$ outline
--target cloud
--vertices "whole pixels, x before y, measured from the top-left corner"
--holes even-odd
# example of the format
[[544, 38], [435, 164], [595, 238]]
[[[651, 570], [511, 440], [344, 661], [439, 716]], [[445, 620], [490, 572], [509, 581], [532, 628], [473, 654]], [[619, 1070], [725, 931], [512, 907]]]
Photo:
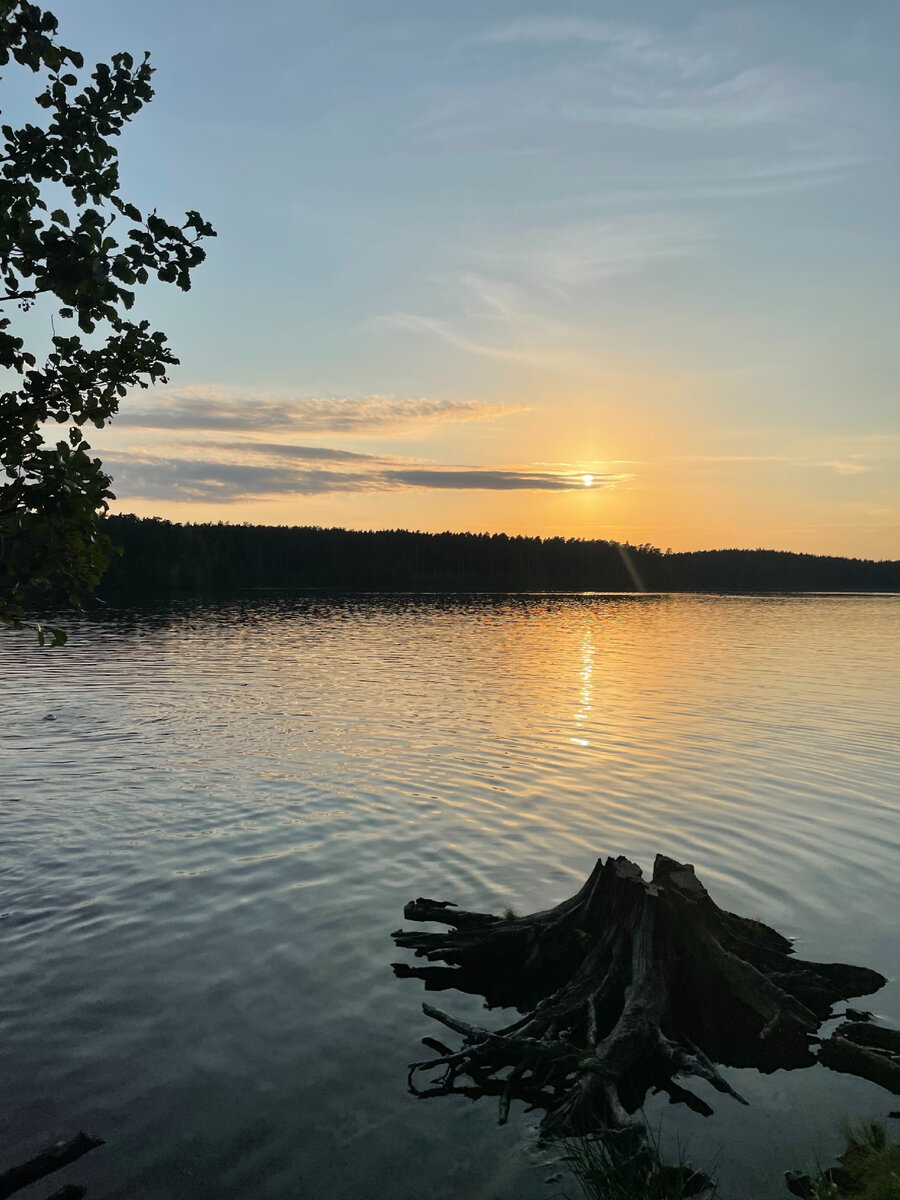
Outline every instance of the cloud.
[[533, 342], [542, 340], [523, 337], [528, 325], [533, 324], [534, 317], [521, 313], [519, 322], [513, 322], [509, 314], [501, 314], [508, 328], [504, 332], [513, 335], [500, 342], [493, 342], [482, 336], [468, 334], [459, 328], [458, 323], [439, 319], [425, 315], [400, 312], [375, 318], [380, 323], [417, 334], [433, 335], [468, 354], [536, 366], [544, 365], [553, 360], [553, 356], [534, 348]]
[[572, 180], [602, 177], [602, 192], [593, 203], [658, 204], [749, 198], [828, 184], [843, 178], [877, 155], [885, 130], [859, 86], [782, 53], [774, 58], [762, 17], [731, 14], [707, 15], [679, 28], [640, 25], [553, 15], [522, 18], [479, 31], [456, 45], [457, 77], [433, 84], [412, 132], [420, 138], [468, 146], [485, 142], [505, 157], [526, 154], [546, 164], [532, 202], [545, 203], [555, 177], [563, 183], [556, 201], [570, 208], [590, 202]]
[[[572, 471], [544, 471], [511, 467], [440, 467], [425, 465], [398, 466], [375, 461], [346, 469], [307, 466], [169, 458], [148, 455], [119, 453], [107, 456], [103, 464], [113, 477], [113, 488], [118, 498], [225, 503], [273, 496], [430, 489], [507, 491], [520, 490], [557, 492], [583, 489], [583, 474]], [[624, 476], [594, 474], [594, 487], [612, 486]]]
[[695, 158], [689, 155], [679, 161], [660, 166], [650, 160], [645, 166], [638, 158], [619, 164], [616, 170], [604, 176], [602, 190], [573, 192], [537, 203], [535, 208], [546, 213], [561, 210], [609, 208], [627, 206], [707, 204], [724, 200], [749, 200], [786, 194], [823, 186], [843, 179], [854, 170], [871, 161], [871, 155], [851, 150], [793, 155], [778, 159], [776, 146], [771, 157], [729, 153], [724, 149], [713, 158]]
[[133, 406], [130, 400], [124, 403], [116, 419], [117, 428], [181, 430], [221, 430], [308, 433], [375, 433], [444, 422], [482, 421], [500, 418], [524, 410], [518, 407], [496, 404], [484, 404], [476, 400], [450, 400], [431, 397], [406, 398], [389, 395], [283, 399], [211, 386], [196, 386], [162, 392], [147, 405], [143, 397], [136, 398], [141, 407]]
[[[484, 468], [463, 468], [443, 469], [430, 468], [412, 468], [382, 472], [382, 477], [400, 487], [463, 490], [522, 490], [555, 491], [583, 490], [583, 475]], [[599, 486], [613, 482], [613, 476], [597, 476], [594, 482]]]
[[[459, 248], [470, 267], [443, 281], [443, 299], [456, 309], [452, 318], [409, 312], [385, 314], [375, 319], [380, 323], [415, 334], [439, 338], [464, 353], [530, 366], [556, 366], [575, 363], [585, 356], [579, 333], [584, 315], [581, 305], [585, 291], [615, 278], [645, 270], [652, 266], [697, 253], [710, 239], [694, 223], [663, 214], [634, 214], [555, 226], [537, 226], [522, 232], [495, 231], [484, 245]], [[556, 312], [558, 299], [571, 300], [565, 320]]]
[[[733, 130], [827, 119], [828, 110], [847, 111], [853, 93], [807, 69], [753, 59], [752, 27], [739, 19], [702, 19], [679, 31], [570, 17], [531, 17], [496, 26], [466, 40], [463, 48], [471, 54], [481, 47], [496, 70], [498, 54], [508, 45], [517, 62], [530, 63], [532, 68], [509, 68], [493, 81], [485, 81], [469, 101], [488, 117], [511, 113], [514, 98], [525, 104], [520, 116], [534, 120], [552, 115], [572, 121], [672, 130]], [[460, 114], [466, 103], [460, 95], [446, 105], [445, 122], [454, 106]], [[520, 48], [529, 42], [536, 50], [524, 57]], [[430, 120], [440, 126], [443, 117], [436, 111]]]
[[850, 475], [860, 474], [869, 472], [873, 469], [871, 465], [857, 461], [847, 460], [831, 460], [821, 463], [821, 466], [830, 468], [839, 474]]
[[[559, 293], [586, 287], [598, 281], [644, 270], [660, 262], [696, 254], [709, 239], [709, 234], [693, 222], [662, 213], [620, 215], [551, 227], [537, 227], [511, 238], [502, 234], [493, 236], [490, 246], [475, 252], [481, 261], [508, 276]], [[489, 284], [495, 294], [499, 285], [472, 272], [463, 279], [478, 295], [485, 296]], [[492, 302], [498, 307], [496, 296], [490, 295]]]
[[[214, 461], [183, 460], [148, 456], [107, 455], [103, 467], [112, 475], [114, 491], [118, 499], [137, 498], [156, 500], [230, 503], [238, 500], [269, 495], [309, 493], [332, 490], [327, 481], [340, 473], [319, 469], [311, 469], [301, 472], [285, 467]], [[348, 487], [341, 490], [361, 490]]]
[[[616, 46], [633, 57], [646, 57], [649, 50], [654, 57], [659, 57], [659, 50], [654, 48], [654, 40], [648, 31], [616, 23], [573, 17], [528, 17], [515, 20], [505, 25], [495, 27], [465, 41], [469, 44], [527, 41], [549, 42], [584, 41]], [[681, 59], [681, 65], [693, 68], [696, 64], [693, 58], [686, 63]]]
[[395, 461], [389, 457], [353, 452], [330, 447], [298, 445], [287, 443], [267, 443], [247, 440], [235, 442], [203, 442], [204, 448], [238, 452], [244, 454], [262, 455], [293, 460], [365, 463], [381, 463]]
[[489, 246], [465, 249], [471, 267], [439, 282], [434, 291], [443, 291], [443, 301], [455, 309], [452, 318], [409, 312], [388, 313], [375, 318], [378, 323], [418, 335], [438, 338], [467, 354], [536, 367], [570, 366], [584, 360], [585, 352], [580, 329], [583, 313], [579, 308], [566, 319], [554, 311], [559, 297], [568, 298], [595, 283], [643, 268], [653, 262], [686, 254], [703, 240], [698, 233], [666, 218], [625, 218], [553, 228], [539, 228], [515, 236], [498, 232]]
[[465, 244], [444, 248], [452, 267], [431, 280], [428, 304], [410, 304], [375, 319], [412, 334], [439, 339], [464, 354], [530, 366], [578, 369], [597, 358], [595, 299], [603, 302], [617, 279], [643, 272], [680, 271], [678, 278], [696, 287], [686, 260], [713, 256], [746, 233], [746, 213], [726, 204], [789, 193], [841, 180], [875, 156], [877, 128], [864, 96], [851, 84], [772, 52], [750, 18], [723, 14], [703, 17], [682, 28], [654, 27], [569, 16], [535, 15], [484, 28], [450, 48], [450, 71], [437, 74], [413, 128], [414, 137], [453, 145], [461, 154], [490, 153], [509, 164], [511, 178], [528, 182], [505, 209], [483, 210], [481, 222], [471, 221]]
[[874, 469], [871, 464], [858, 459], [833, 459], [823, 460], [818, 458], [781, 454], [735, 454], [733, 455], [703, 455], [673, 456], [667, 461], [700, 464], [736, 464], [740, 463], [755, 464], [781, 464], [789, 467], [827, 469], [843, 475], [857, 475], [867, 473]]

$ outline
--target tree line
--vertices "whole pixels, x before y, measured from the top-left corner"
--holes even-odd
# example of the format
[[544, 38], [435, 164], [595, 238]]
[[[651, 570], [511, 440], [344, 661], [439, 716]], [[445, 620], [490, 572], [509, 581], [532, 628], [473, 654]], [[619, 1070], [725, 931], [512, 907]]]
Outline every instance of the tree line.
[[462, 533], [420, 533], [394, 529], [369, 532], [335, 528], [186, 523], [124, 515], [103, 518], [102, 530], [122, 551], [112, 562], [98, 592], [100, 598], [126, 603], [146, 597], [180, 597], [272, 589], [302, 589], [416, 591], [763, 591], [900, 591], [900, 561], [876, 561], [767, 550], [662, 551], [656, 547], [611, 541]]

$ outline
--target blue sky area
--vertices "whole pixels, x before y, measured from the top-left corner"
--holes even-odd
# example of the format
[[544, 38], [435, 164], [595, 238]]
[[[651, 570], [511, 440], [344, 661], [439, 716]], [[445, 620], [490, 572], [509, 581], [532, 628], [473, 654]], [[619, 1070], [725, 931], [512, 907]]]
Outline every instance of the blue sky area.
[[526, 6], [517, 3], [187, 3], [81, 2], [58, 7], [62, 39], [96, 59], [120, 49], [152, 51], [157, 97], [120, 139], [126, 193], [170, 218], [196, 207], [220, 232], [189, 296], [155, 285], [138, 306], [167, 333], [182, 361], [169, 386], [128, 399], [112, 428], [95, 439], [115, 477], [119, 509], [186, 519], [469, 529], [627, 539], [683, 548], [746, 544], [892, 558], [900, 555], [897, 141], [900, 4], [804, 2], [718, 9], [687, 2]]

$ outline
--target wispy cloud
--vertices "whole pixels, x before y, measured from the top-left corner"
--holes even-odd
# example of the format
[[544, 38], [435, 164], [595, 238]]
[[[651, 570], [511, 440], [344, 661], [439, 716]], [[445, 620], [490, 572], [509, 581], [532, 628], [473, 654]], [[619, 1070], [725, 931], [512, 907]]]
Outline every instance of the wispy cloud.
[[[609, 281], [702, 251], [711, 236], [692, 222], [662, 214], [632, 214], [553, 226], [536, 226], [526, 231], [494, 231], [489, 240], [457, 249], [467, 267], [435, 283], [435, 297], [455, 310], [450, 318], [425, 313], [399, 312], [378, 316], [378, 322], [419, 335], [438, 338], [467, 354], [533, 366], [552, 366], [584, 360], [584, 346], [580, 331], [584, 316], [581, 304], [587, 291], [605, 287]], [[570, 301], [568, 309], [560, 309], [559, 301]]]
[[154, 396], [149, 404], [140, 396], [124, 402], [115, 423], [117, 427], [164, 430], [218, 430], [353, 434], [378, 433], [441, 423], [492, 420], [523, 410], [514, 406], [482, 403], [473, 399], [454, 400], [429, 397], [404, 398], [391, 395], [371, 395], [359, 397], [280, 398], [210, 386], [196, 386], [169, 390]]
[[231, 442], [203, 441], [201, 445], [204, 451], [219, 450], [245, 457], [265, 457], [295, 461], [331, 462], [336, 463], [386, 463], [405, 460], [386, 456], [355, 452], [329, 447], [300, 445], [288, 443], [273, 443], [250, 440]]
[[[682, 28], [630, 24], [556, 15], [536, 15], [485, 28], [464, 39], [456, 48], [460, 77], [435, 85], [414, 129], [420, 138], [463, 143], [491, 143], [504, 155], [527, 153], [546, 160], [548, 179], [561, 161], [567, 164], [561, 201], [569, 206], [587, 198], [571, 187], [578, 160], [604, 172], [601, 203], [659, 203], [748, 198], [825, 184], [844, 177], [878, 154], [873, 114], [859, 87], [782, 55], [774, 59], [764, 37], [757, 37], [752, 16], [707, 15]], [[623, 148], [621, 129], [632, 130], [630, 143]]]
[[384, 315], [376, 318], [379, 323], [416, 334], [433, 336], [445, 341], [466, 353], [503, 360], [537, 364], [541, 358], [535, 351], [524, 346], [493, 344], [489, 341], [466, 335], [456, 323], [421, 314], [399, 312]]
[[[710, 240], [710, 233], [694, 222], [664, 213], [637, 213], [554, 226], [535, 226], [526, 234], [504, 235], [502, 231], [492, 237], [490, 246], [473, 248], [473, 257], [505, 278], [514, 278], [565, 295], [604, 280], [645, 270], [661, 262], [699, 253]], [[483, 297], [489, 281], [472, 272], [463, 279]], [[498, 284], [493, 282], [493, 304], [500, 307], [495, 297]]]
[[449, 267], [429, 279], [428, 298], [375, 318], [398, 330], [443, 341], [464, 354], [536, 367], [582, 367], [597, 363], [597, 308], [608, 318], [610, 291], [621, 277], [664, 272], [693, 290], [700, 275], [687, 260], [705, 258], [704, 272], [714, 269], [715, 257], [746, 241], [746, 201], [834, 183], [855, 171], [877, 154], [877, 129], [863, 93], [845, 81], [782, 54], [776, 60], [764, 37], [757, 37], [752, 15], [715, 14], [673, 29], [545, 13], [479, 29], [453, 46], [413, 125], [414, 138], [440, 142], [467, 156], [477, 147], [509, 163], [511, 175], [526, 186], [504, 210], [484, 207], [465, 238], [443, 249]]
[[855, 475], [867, 473], [873, 470], [873, 467], [869, 464], [853, 460], [830, 460], [817, 464], [833, 470], [837, 473], [844, 475]]
[[[374, 493], [403, 490], [566, 491], [584, 488], [583, 467], [557, 463], [552, 470], [540, 465], [447, 465], [384, 453], [371, 453], [292, 440], [300, 432], [385, 436], [389, 432], [437, 422], [484, 420], [524, 410], [519, 407], [432, 399], [406, 399], [389, 396], [286, 400], [236, 394], [223, 388], [197, 387], [168, 391], [141, 411], [123, 413], [116, 426], [133, 436], [124, 443], [118, 433], [102, 456], [117, 498], [191, 502], [224, 503], [281, 496], [306, 496], [333, 493]], [[594, 487], [611, 486], [629, 477], [591, 469]], [[224, 431], [237, 435], [230, 439], [215, 438]]]
[[[456, 468], [446, 469], [429, 467], [383, 471], [382, 478], [398, 487], [504, 491], [513, 490], [548, 491], [582, 490], [584, 486], [582, 475], [510, 469], [480, 468]], [[596, 476], [592, 486], [608, 486], [619, 481], [620, 476]]]
[[[381, 315], [376, 321], [391, 327], [442, 340], [464, 353], [529, 366], [550, 366], [583, 361], [585, 350], [580, 331], [584, 314], [580, 306], [585, 292], [615, 278], [649, 269], [661, 263], [700, 252], [711, 236], [692, 222], [660, 214], [636, 214], [555, 226], [536, 226], [526, 231], [497, 231], [485, 242], [458, 248], [467, 268], [435, 282], [434, 294], [454, 311], [450, 318], [424, 313], [402, 312]], [[559, 301], [570, 301], [569, 310], [560, 310]]]
[[[224, 503], [277, 496], [434, 489], [504, 491], [518, 490], [558, 492], [583, 489], [583, 475], [572, 471], [544, 471], [521, 467], [451, 467], [414, 464], [399, 466], [373, 461], [371, 465], [356, 464], [339, 469], [294, 463], [231, 462], [214, 459], [186, 459], [122, 452], [107, 456], [104, 466], [112, 473], [117, 498]], [[593, 487], [609, 487], [621, 481], [625, 476], [597, 474], [593, 476]], [[271, 446], [257, 447], [269, 454]]]
[[857, 458], [847, 459], [822, 459], [809, 456], [782, 454], [733, 454], [729, 455], [698, 455], [674, 456], [667, 461], [683, 463], [721, 465], [744, 464], [779, 464], [787, 466], [807, 469], [812, 468], [830, 470], [842, 475], [858, 475], [870, 472], [874, 469], [873, 464]]
[[[485, 328], [483, 321], [462, 319], [444, 320], [421, 314], [401, 313], [386, 314], [376, 319], [379, 323], [415, 334], [435, 337], [468, 354], [534, 366], [546, 365], [559, 357], [548, 350], [546, 337], [533, 337], [535, 316], [520, 310], [517, 320], [508, 313], [490, 314], [500, 319], [502, 328]], [[467, 332], [467, 328], [475, 325], [474, 332]]]
[[[748, 23], [739, 17], [702, 18], [680, 31], [579, 18], [550, 16], [525, 18], [493, 27], [465, 40], [465, 47], [470, 53], [479, 47], [496, 52], [509, 45], [518, 56], [522, 43], [530, 43], [542, 51], [527, 72], [532, 91], [525, 112], [535, 118], [553, 113], [568, 119], [663, 129], [740, 129], [752, 126], [816, 121], [838, 98], [845, 112], [853, 95], [847, 89], [807, 69], [754, 58]], [[523, 81], [522, 73], [506, 72], [499, 83], [487, 84], [496, 102], [491, 111], [497, 114]]]
[[585, 191], [569, 191], [555, 198], [545, 198], [535, 203], [534, 209], [549, 215], [555, 211], [592, 210], [634, 206], [639, 209], [663, 203], [677, 210], [692, 205], [705, 206], [722, 201], [749, 201], [817, 188], [840, 181], [870, 161], [872, 156], [861, 149], [830, 150], [826, 144], [820, 152], [790, 153], [786, 148], [784, 158], [779, 158], [777, 146], [773, 154], [733, 153], [724, 148], [712, 158], [685, 155], [682, 159], [664, 164], [642, 163], [637, 159], [619, 164], [605, 173], [600, 187]]
[[[514, 20], [503, 25], [499, 25], [464, 40], [464, 44], [499, 43], [533, 41], [554, 43], [576, 41], [616, 46], [629, 57], [645, 60], [649, 56], [654, 61], [671, 58], [672, 50], [665, 51], [660, 47], [659, 40], [645, 30], [624, 24], [578, 17], [532, 16]], [[683, 52], [677, 56], [678, 65], [684, 70], [692, 71], [702, 64], [694, 55], [685, 56]]]

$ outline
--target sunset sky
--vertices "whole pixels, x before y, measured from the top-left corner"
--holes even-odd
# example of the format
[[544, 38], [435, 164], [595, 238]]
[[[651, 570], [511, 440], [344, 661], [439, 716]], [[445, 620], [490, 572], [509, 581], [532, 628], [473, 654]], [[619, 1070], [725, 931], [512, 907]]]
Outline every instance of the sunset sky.
[[93, 438], [114, 478], [118, 510], [186, 519], [608, 537], [678, 549], [763, 546], [874, 557], [900, 557], [900, 405], [898, 401], [898, 3], [803, 0], [718, 9], [682, 0], [530, 5], [508, 2], [197, 0], [75, 0], [58, 8], [61, 39], [98, 59], [120, 49], [152, 50], [157, 97], [120, 140], [125, 194], [171, 219], [196, 207], [220, 232], [187, 297], [159, 285], [145, 289], [135, 309], [165, 330], [182, 362], [167, 386], [128, 397], [111, 429]]

